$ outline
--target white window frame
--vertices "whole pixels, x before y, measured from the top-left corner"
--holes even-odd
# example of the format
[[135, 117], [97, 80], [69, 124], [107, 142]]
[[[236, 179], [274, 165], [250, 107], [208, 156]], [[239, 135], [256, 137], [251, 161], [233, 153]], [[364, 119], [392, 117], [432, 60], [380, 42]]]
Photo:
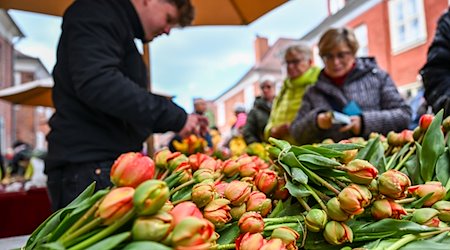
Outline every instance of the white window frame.
[[[410, 0], [391, 0], [388, 2], [389, 18], [390, 33], [391, 41], [391, 49], [393, 54], [398, 54], [405, 51], [418, 46], [425, 43], [427, 38], [427, 33], [425, 16], [424, 5], [423, 0], [415, 0], [417, 8], [417, 16], [412, 16], [404, 15], [403, 23], [399, 22], [396, 17], [398, 16], [398, 10], [397, 5], [401, 3], [406, 7]], [[414, 17], [418, 17], [419, 32], [412, 30], [408, 24]], [[405, 28], [405, 34], [406, 38], [405, 41], [400, 41], [398, 29], [397, 28], [403, 24]], [[406, 9], [407, 8], [402, 8], [402, 11]]]
[[335, 14], [336, 13], [340, 10], [345, 7], [346, 1], [344, 0], [329, 0], [329, 6], [331, 15]]
[[367, 57], [369, 54], [369, 44], [368, 31], [367, 24], [361, 24], [353, 28], [357, 40], [359, 44], [359, 48], [356, 55], [359, 57]]

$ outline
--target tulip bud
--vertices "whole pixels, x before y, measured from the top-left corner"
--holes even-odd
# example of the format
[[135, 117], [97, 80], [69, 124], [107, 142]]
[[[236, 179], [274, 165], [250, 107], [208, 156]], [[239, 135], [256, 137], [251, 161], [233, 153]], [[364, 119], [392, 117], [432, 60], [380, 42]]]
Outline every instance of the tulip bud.
[[352, 216], [341, 209], [340, 204], [340, 203], [337, 197], [334, 197], [328, 201], [326, 205], [328, 213], [328, 215], [331, 219], [336, 221], [343, 222], [349, 220]]
[[172, 230], [173, 226], [172, 225], [172, 219], [173, 219], [171, 215], [167, 213], [159, 213], [155, 215], [150, 217], [140, 217], [136, 219], [133, 225], [132, 230], [132, 234], [133, 240], [140, 241], [144, 240], [149, 241], [154, 241], [159, 242], [166, 238]]
[[202, 219], [195, 217], [186, 217], [176, 225], [172, 233], [172, 243], [177, 250], [180, 247], [184, 247], [187, 249], [198, 249], [199, 245], [203, 247], [205, 245], [210, 247], [211, 243], [216, 239], [214, 225], [206, 219]]
[[160, 212], [170, 212], [173, 208], [174, 206], [170, 200], [167, 200], [163, 206], [160, 210]]
[[239, 220], [238, 223], [239, 228], [242, 233], [248, 233], [246, 232], [252, 233], [256, 233], [263, 232], [264, 230], [264, 222], [262, 217], [259, 213], [255, 212], [245, 212]]
[[231, 203], [230, 202], [230, 201], [226, 199], [218, 199], [211, 201], [204, 209], [204, 214], [203, 212], [204, 217], [214, 224], [216, 228], [220, 228], [224, 226], [225, 224], [231, 220], [231, 216], [230, 212], [231, 208], [227, 205]]
[[439, 201], [435, 203], [434, 203], [432, 207], [433, 208], [439, 211], [439, 212], [438, 216], [440, 220], [446, 222], [450, 222], [450, 201]]
[[281, 239], [276, 238], [272, 238], [274, 239], [271, 239], [264, 244], [263, 245], [260, 249], [261, 250], [286, 250], [286, 246]]
[[373, 179], [377, 177], [378, 173], [378, 170], [369, 162], [364, 160], [356, 159], [352, 161], [346, 166], [346, 170], [349, 177], [351, 181], [357, 184], [368, 185], [372, 182]]
[[282, 177], [278, 177], [277, 180], [277, 186], [273, 194], [272, 193], [272, 198], [275, 200], [286, 200], [288, 197], [289, 199], [289, 191], [285, 188], [286, 182], [286, 180]]
[[267, 242], [262, 235], [263, 234], [257, 233], [253, 234], [249, 233], [246, 233], [240, 237], [236, 240], [236, 246], [238, 246], [237, 249], [242, 250], [257, 250], [259, 249]]
[[400, 134], [400, 135], [402, 142], [403, 145], [407, 143], [411, 143], [414, 142], [413, 133], [413, 131], [405, 129], [406, 130], [403, 130]]
[[417, 127], [413, 130], [413, 137], [414, 141], [418, 141], [421, 136], [423, 133], [423, 132], [419, 126]]
[[123, 217], [127, 213], [133, 208], [133, 196], [135, 192], [134, 188], [128, 187], [120, 187], [111, 190], [105, 197], [100, 204], [96, 213], [96, 216], [101, 218], [104, 220], [103, 223], [105, 225], [109, 225], [119, 218]]
[[261, 171], [256, 175], [255, 180], [255, 184], [256, 186], [259, 190], [267, 195], [271, 194], [276, 188], [278, 183], [277, 178], [278, 176], [276, 172], [271, 170], [266, 169], [266, 170]]
[[379, 200], [376, 200], [373, 204], [371, 211], [372, 215], [376, 220], [380, 220], [386, 218], [402, 219], [401, 218], [401, 216], [407, 214], [406, 210], [399, 204], [394, 201], [390, 199], [383, 199]]
[[200, 164], [199, 169], [209, 169], [214, 173], [216, 169], [218, 166], [218, 164], [216, 160], [212, 158], [209, 158], [207, 159]]
[[361, 214], [366, 206], [370, 204], [370, 199], [371, 201], [372, 195], [370, 191], [369, 191], [367, 187], [355, 184], [351, 184], [343, 189], [338, 196], [339, 201], [341, 209], [350, 214], [355, 215]]
[[187, 201], [178, 204], [169, 212], [173, 217], [173, 221], [175, 225], [176, 225], [185, 218], [188, 217], [196, 217], [202, 219], [203, 219], [203, 216], [201, 212], [197, 206], [192, 202]]
[[350, 242], [350, 244], [353, 240], [353, 233], [350, 227], [349, 227], [344, 223], [342, 222], [330, 221], [326, 224], [323, 234], [324, 237], [327, 242], [334, 245], [340, 245], [346, 242]]
[[186, 162], [181, 162], [176, 169], [173, 170], [173, 172], [178, 174], [178, 184], [181, 184], [186, 182], [192, 179], [192, 172], [190, 168], [190, 165]]
[[243, 204], [237, 207], [232, 207], [230, 211], [230, 213], [233, 219], [237, 220], [241, 218], [243, 214], [247, 211], [246, 209], [246, 205], [244, 202]]
[[220, 181], [220, 182], [215, 184], [215, 189], [219, 196], [221, 197], [225, 197], [225, 192], [226, 188], [228, 185], [228, 183], [226, 182]]
[[311, 209], [307, 214], [305, 220], [306, 225], [309, 231], [314, 232], [318, 232], [322, 230], [323, 229], [327, 223], [327, 214], [324, 210], [318, 209]]
[[194, 180], [198, 183], [200, 183], [207, 180], [214, 180], [214, 171], [210, 169], [206, 168], [201, 168], [194, 172], [193, 176]]
[[227, 159], [223, 164], [223, 172], [227, 177], [231, 177], [239, 173], [239, 166], [237, 162], [233, 159]]
[[190, 166], [191, 166], [192, 171], [197, 171], [202, 162], [208, 159], [210, 159], [210, 157], [204, 154], [200, 153], [195, 153], [197, 154], [193, 154], [188, 157], [188, 161]]
[[154, 174], [155, 169], [155, 165], [152, 159], [139, 153], [129, 152], [130, 153], [125, 153], [119, 156], [112, 166], [110, 173], [111, 182], [118, 187], [127, 186], [135, 188], [141, 183], [152, 178]]
[[167, 160], [168, 158], [172, 153], [169, 149], [165, 148], [155, 153], [153, 158], [155, 163], [156, 167], [162, 169], [166, 169], [167, 167]]
[[271, 237], [272, 239], [275, 238], [281, 239], [284, 244], [285, 244], [287, 249], [290, 250], [298, 249], [297, 245], [296, 244], [297, 240], [299, 240], [300, 236], [300, 234], [295, 230], [289, 227], [282, 226], [273, 230]]
[[412, 221], [422, 225], [425, 225], [431, 227], [438, 227], [440, 222], [439, 218], [438, 217], [439, 211], [433, 208], [423, 208], [419, 209], [416, 209], [413, 214], [411, 220]]
[[350, 162], [355, 159], [356, 155], [357, 157], [358, 149], [354, 149], [352, 150], [347, 150], [343, 151], [343, 155], [344, 154], [341, 158], [341, 162], [345, 164], [349, 163]]
[[378, 179], [378, 189], [380, 193], [388, 197], [395, 199], [401, 199], [406, 197], [408, 188], [411, 184], [409, 177], [403, 173], [399, 171], [391, 169], [380, 175]]
[[447, 116], [442, 122], [442, 126], [444, 133], [448, 133], [450, 130], [450, 116]]
[[192, 195], [191, 193], [192, 201], [200, 208], [201, 208], [205, 206], [213, 200], [217, 195], [214, 189], [214, 183], [203, 182], [195, 185], [192, 189]]
[[431, 124], [434, 118], [434, 115], [430, 114], [424, 114], [420, 117], [419, 122], [419, 127], [420, 127], [422, 131], [426, 131]]
[[133, 203], [135, 207], [138, 214], [141, 215], [152, 215], [157, 213], [165, 204], [169, 198], [169, 190], [166, 183], [164, 181], [156, 180], [149, 180], [144, 182], [137, 187], [133, 197]]
[[248, 200], [246, 203], [247, 207], [247, 211], [253, 211], [258, 212], [264, 217], [266, 217], [269, 212], [271, 211], [272, 207], [271, 200], [267, 198], [265, 194], [261, 192], [257, 191], [253, 191], [250, 195]]
[[230, 200], [231, 204], [235, 206], [239, 206], [243, 203], [247, 201], [249, 197], [251, 192], [251, 188], [250, 185], [244, 182], [238, 181], [231, 181], [227, 186], [224, 193], [225, 197], [229, 200]]
[[188, 163], [188, 159], [189, 160], [187, 156], [179, 152], [175, 152], [170, 155], [167, 160], [167, 167], [170, 171], [174, 171], [180, 164], [184, 163]]
[[431, 206], [438, 201], [442, 200], [445, 196], [446, 195], [446, 191], [445, 189], [439, 181], [429, 181], [424, 184], [420, 185], [412, 186], [408, 188], [408, 192], [421, 198], [429, 194], [430, 193], [434, 193], [424, 202], [424, 206], [429, 207]]
[[402, 142], [400, 134], [393, 131], [392, 131], [388, 133], [387, 138], [388, 144], [394, 147], [401, 146], [402, 146]]

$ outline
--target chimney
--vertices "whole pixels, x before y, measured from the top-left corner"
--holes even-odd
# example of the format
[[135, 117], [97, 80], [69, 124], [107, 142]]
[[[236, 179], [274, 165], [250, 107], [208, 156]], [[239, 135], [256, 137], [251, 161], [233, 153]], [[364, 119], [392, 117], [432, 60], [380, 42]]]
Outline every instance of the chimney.
[[261, 37], [257, 35], [254, 43], [255, 55], [255, 64], [259, 64], [260, 63], [262, 58], [268, 50], [269, 49], [268, 40], [267, 38], [263, 37]]

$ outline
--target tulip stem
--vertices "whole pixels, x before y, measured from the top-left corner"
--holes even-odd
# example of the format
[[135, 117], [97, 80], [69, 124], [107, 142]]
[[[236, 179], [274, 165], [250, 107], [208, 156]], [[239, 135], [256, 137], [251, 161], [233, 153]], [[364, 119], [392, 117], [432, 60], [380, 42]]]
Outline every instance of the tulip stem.
[[312, 187], [311, 188], [320, 198], [326, 202], [328, 202], [331, 198], [322, 192]]
[[385, 250], [395, 250], [399, 249], [410, 242], [415, 240], [419, 237], [418, 236], [411, 234], [410, 234], [402, 237], [401, 239], [397, 241]]
[[158, 179], [159, 172], [160, 174], [159, 168], [155, 168], [155, 170], [154, 175], [152, 179]]
[[412, 208], [404, 208], [407, 213], [411, 213], [415, 212], [416, 209]]
[[411, 147], [409, 151], [405, 156], [394, 169], [400, 171], [401, 168], [404, 164], [410, 157], [415, 151], [416, 147], [415, 145]]
[[291, 222], [303, 221], [304, 218], [302, 214], [301, 216], [295, 215], [297, 216], [288, 216], [273, 218], [263, 218], [264, 223], [270, 224], [271, 223], [275, 223], [279, 224]]
[[319, 204], [323, 210], [327, 213], [327, 208], [323, 201], [317, 194], [310, 186], [306, 184], [305, 186], [310, 192], [313, 197]]
[[98, 201], [84, 214], [78, 219], [76, 223], [75, 223], [66, 231], [58, 238], [62, 240], [65, 238], [70, 234], [82, 226], [95, 212], [99, 206], [103, 198]]
[[335, 196], [339, 195], [340, 191], [335, 188], [322, 178], [318, 175], [309, 169], [305, 167], [300, 168], [308, 175], [312, 178], [331, 191], [337, 195]]
[[159, 179], [160, 180], [164, 180], [166, 178], [170, 171], [169, 169], [166, 169], [163, 173]]
[[399, 151], [398, 151], [394, 153], [391, 157], [388, 163], [386, 164], [385, 169], [386, 171], [390, 169], [392, 164], [397, 157], [396, 157]]
[[174, 206], [178, 204], [186, 201], [190, 201], [192, 197], [190, 196], [192, 195], [189, 195], [179, 200], [174, 201], [173, 200], [172, 205], [174, 205]]
[[68, 247], [72, 245], [71, 243], [73, 243], [71, 241], [88, 232], [89, 232], [99, 225], [103, 220], [103, 219], [99, 217], [97, 218], [96, 218], [77, 230], [67, 235], [63, 238], [62, 237], [60, 241], [63, 246]]
[[410, 203], [415, 201], [416, 200], [418, 199], [415, 197], [410, 197], [412, 198], [408, 198], [399, 200], [395, 200], [396, 203], [401, 204]]
[[223, 179], [224, 175], [223, 172], [214, 182], [215, 186], [216, 185]]
[[73, 250], [80, 250], [85, 249], [113, 233], [119, 228], [129, 221], [130, 220], [135, 216], [135, 210], [133, 209], [107, 227], [102, 230], [98, 233], [89, 238], [70, 248], [68, 249]]
[[305, 202], [303, 198], [299, 197], [297, 197], [297, 199], [303, 207], [304, 207], [306, 211], [310, 211], [311, 209], [311, 207]]
[[184, 188], [195, 183], [195, 180], [193, 179], [190, 180], [174, 188], [170, 191], [170, 196], [171, 196], [176, 192], [182, 189], [183, 188]]
[[219, 244], [212, 246], [211, 247], [212, 250], [221, 250], [236, 249], [236, 244], [234, 243], [230, 243], [232, 244]]
[[266, 226], [264, 229], [264, 231], [271, 231], [281, 227], [290, 227], [292, 228], [298, 226], [299, 222], [295, 222], [297, 223], [287, 223], [274, 225]]
[[336, 178], [329, 178], [336, 183], [336, 185], [340, 186], [339, 187], [343, 189], [347, 187], [347, 185], [345, 183], [340, 180]]

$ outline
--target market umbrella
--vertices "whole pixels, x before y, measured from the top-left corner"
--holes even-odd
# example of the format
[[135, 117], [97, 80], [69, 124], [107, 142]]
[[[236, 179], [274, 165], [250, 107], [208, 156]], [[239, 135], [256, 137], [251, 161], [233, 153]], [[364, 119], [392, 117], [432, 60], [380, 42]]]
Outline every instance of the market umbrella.
[[[271, 10], [288, 1], [289, 0], [191, 0], [196, 10], [196, 16], [194, 20], [194, 25], [244, 25], [252, 22]], [[58, 16], [62, 16], [65, 10], [74, 0], [0, 0], [0, 8], [7, 9], [14, 9], [27, 11]]]
[[26, 83], [3, 89], [0, 90], [0, 99], [8, 101], [14, 104], [30, 105], [35, 106], [40, 106], [53, 107], [53, 104], [51, 96], [53, 84], [53, 81], [50, 77], [45, 79], [39, 80]]

